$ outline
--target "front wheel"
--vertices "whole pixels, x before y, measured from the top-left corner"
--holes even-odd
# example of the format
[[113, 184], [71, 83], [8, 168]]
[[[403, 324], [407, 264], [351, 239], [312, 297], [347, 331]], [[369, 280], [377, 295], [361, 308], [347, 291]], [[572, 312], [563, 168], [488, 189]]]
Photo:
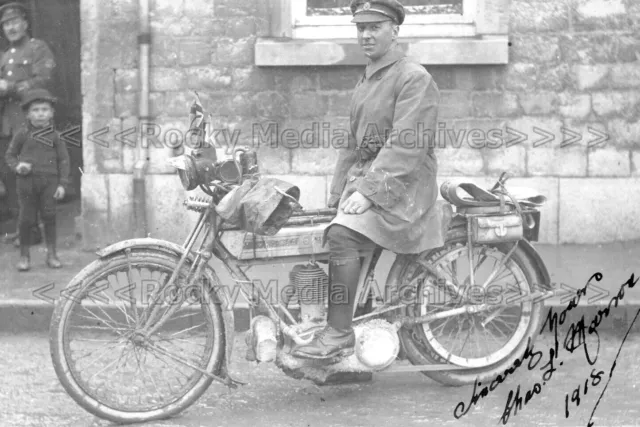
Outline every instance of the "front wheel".
[[[413, 365], [449, 363], [469, 369], [446, 371], [421, 371], [427, 376], [445, 385], [459, 386], [492, 379], [506, 370], [525, 352], [528, 342], [533, 343], [540, 325], [543, 307], [542, 302], [525, 301], [518, 303], [518, 296], [535, 292], [537, 285], [542, 279], [533, 264], [522, 249], [516, 248], [507, 260], [506, 256], [514, 243], [473, 246], [472, 264], [469, 260], [468, 250], [463, 237], [449, 240], [444, 247], [421, 255], [418, 259], [406, 263], [400, 272], [399, 284], [413, 284], [421, 301], [407, 307], [406, 315], [415, 317], [445, 311], [469, 304], [483, 304], [496, 305], [487, 310], [447, 317], [399, 330], [406, 356]], [[453, 296], [450, 291], [444, 291], [442, 278], [462, 291], [462, 296]], [[439, 273], [440, 281], [424, 268], [427, 263]], [[473, 287], [470, 279], [473, 274]]]
[[[189, 407], [206, 391], [213, 380], [194, 367], [213, 373], [219, 372], [223, 362], [225, 343], [224, 327], [221, 307], [209, 293], [209, 285], [202, 280], [191, 289], [185, 289], [190, 266], [187, 261], [179, 271], [174, 286], [166, 286], [178, 263], [178, 257], [150, 249], [137, 249], [128, 254], [120, 253], [93, 262], [80, 272], [68, 285], [56, 303], [50, 329], [50, 349], [55, 372], [68, 394], [87, 411], [101, 418], [120, 423], [143, 422], [171, 417]], [[158, 301], [159, 313], [163, 313], [175, 304], [180, 306], [157, 331], [147, 338], [141, 332], [141, 326], [148, 317], [152, 300]]]

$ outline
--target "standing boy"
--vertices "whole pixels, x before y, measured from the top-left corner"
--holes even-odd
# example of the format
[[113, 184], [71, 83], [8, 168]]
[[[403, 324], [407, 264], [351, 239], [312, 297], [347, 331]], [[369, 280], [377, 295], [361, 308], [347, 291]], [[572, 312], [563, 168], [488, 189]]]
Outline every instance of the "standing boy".
[[[0, 54], [0, 155], [3, 159], [12, 138], [24, 122], [24, 116], [21, 108], [21, 104], [27, 92], [37, 88], [51, 88], [53, 73], [56, 63], [52, 52], [45, 41], [30, 37], [30, 24], [28, 14], [28, 9], [24, 4], [17, 2], [11, 2], [0, 7], [0, 28], [1, 34], [9, 44], [5, 52]], [[14, 220], [20, 208], [16, 191], [16, 176], [0, 157], [0, 177], [6, 188], [6, 196], [0, 200], [0, 221], [7, 219]], [[31, 235], [31, 243], [39, 243], [41, 239], [40, 229], [35, 223]], [[17, 240], [17, 233], [6, 236], [6, 244]]]
[[46, 89], [33, 89], [26, 94], [22, 106], [27, 119], [23, 127], [18, 130], [13, 137], [5, 157], [7, 165], [17, 173], [17, 191], [19, 202], [20, 260], [16, 268], [22, 272], [30, 269], [30, 232], [38, 211], [43, 222], [47, 249], [47, 265], [51, 268], [60, 268], [61, 264], [56, 255], [56, 200], [60, 200], [64, 197], [65, 189], [69, 184], [69, 156], [66, 146], [52, 126], [55, 100]]

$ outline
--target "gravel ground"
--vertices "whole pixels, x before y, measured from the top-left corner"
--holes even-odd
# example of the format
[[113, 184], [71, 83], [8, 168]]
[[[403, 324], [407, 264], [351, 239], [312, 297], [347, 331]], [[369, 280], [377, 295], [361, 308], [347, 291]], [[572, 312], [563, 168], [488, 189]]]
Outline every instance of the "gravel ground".
[[[454, 388], [444, 387], [418, 373], [375, 374], [372, 382], [363, 384], [319, 387], [287, 377], [272, 364], [255, 364], [244, 360], [244, 335], [238, 335], [231, 369], [235, 377], [250, 384], [231, 391], [214, 383], [194, 405], [172, 420], [144, 424], [148, 426], [315, 426], [383, 426], [414, 425], [483, 426], [500, 424], [510, 390], [516, 390], [519, 384], [523, 405], [516, 413], [511, 413], [507, 425], [524, 426], [587, 426], [592, 411], [609, 378], [609, 372], [622, 343], [620, 336], [601, 335], [599, 352], [592, 338], [588, 341], [591, 358], [598, 354], [596, 363], [589, 367], [582, 347], [571, 353], [561, 348], [554, 375], [528, 403], [524, 404], [526, 392], [542, 381], [542, 369], [548, 359], [548, 349], [554, 344], [551, 335], [542, 335], [536, 345], [545, 355], [531, 372], [523, 365], [487, 396], [479, 400], [466, 415], [457, 420], [453, 414], [459, 402], [469, 403], [474, 386]], [[0, 341], [0, 364], [4, 373], [0, 388], [0, 397], [4, 403], [0, 409], [0, 425], [4, 427], [21, 426], [108, 426], [113, 424], [96, 418], [77, 405], [63, 390], [53, 370], [47, 335], [2, 335]], [[637, 355], [640, 350], [640, 336], [631, 334], [624, 343], [610, 381], [592, 420], [595, 426], [640, 425], [640, 370]], [[572, 391], [584, 384], [589, 379], [587, 393], [581, 390], [579, 407], [571, 402]], [[590, 377], [593, 369], [604, 372], [600, 383], [593, 386]], [[569, 394], [570, 418], [565, 418], [565, 394]]]

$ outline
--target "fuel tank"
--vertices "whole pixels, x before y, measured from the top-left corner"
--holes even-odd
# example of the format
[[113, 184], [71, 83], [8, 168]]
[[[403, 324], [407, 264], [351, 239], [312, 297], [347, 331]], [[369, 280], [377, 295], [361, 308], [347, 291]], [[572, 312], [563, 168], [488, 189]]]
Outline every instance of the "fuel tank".
[[329, 254], [328, 244], [322, 247], [324, 230], [331, 224], [327, 222], [314, 225], [294, 226], [283, 227], [273, 236], [263, 236], [244, 231], [225, 231], [220, 238], [222, 245], [236, 258], [240, 260], [263, 259], [302, 255], [310, 255]]

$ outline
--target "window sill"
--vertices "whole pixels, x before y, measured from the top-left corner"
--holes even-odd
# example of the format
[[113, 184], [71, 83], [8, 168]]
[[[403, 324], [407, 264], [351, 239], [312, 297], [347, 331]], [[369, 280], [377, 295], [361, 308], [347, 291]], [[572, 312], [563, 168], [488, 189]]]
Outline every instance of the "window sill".
[[[255, 66], [327, 66], [350, 65], [366, 65], [367, 59], [362, 53], [356, 39], [317, 40], [266, 38], [257, 38], [255, 49]], [[468, 38], [430, 38], [400, 39], [399, 43], [408, 55], [414, 57], [423, 65], [489, 64], [508, 64], [508, 35]]]

